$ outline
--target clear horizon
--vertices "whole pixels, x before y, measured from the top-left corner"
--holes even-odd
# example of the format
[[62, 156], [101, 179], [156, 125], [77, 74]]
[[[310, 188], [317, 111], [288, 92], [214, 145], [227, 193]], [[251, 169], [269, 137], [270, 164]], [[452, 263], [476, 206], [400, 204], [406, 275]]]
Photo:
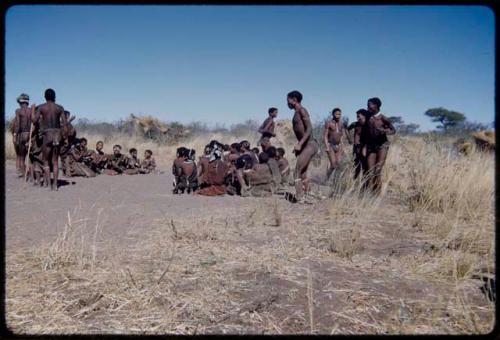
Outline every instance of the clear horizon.
[[340, 107], [351, 122], [355, 119], [355, 110], [366, 107], [366, 99], [376, 96], [382, 99], [382, 112], [389, 116], [401, 116], [406, 123], [417, 123], [424, 132], [437, 126], [423, 114], [427, 109], [440, 106], [464, 113], [468, 120], [489, 124], [495, 119], [494, 84], [495, 78], [494, 14], [489, 8], [477, 6], [72, 6], [11, 6], [6, 15], [5, 95], [4, 118], [12, 117], [18, 105], [15, 100], [21, 92], [29, 93], [32, 103], [42, 104], [44, 89], [51, 87], [57, 92], [57, 101], [78, 118], [111, 122], [132, 114], [154, 116], [164, 121], [185, 123], [196, 122], [231, 125], [250, 119], [260, 122], [267, 117], [267, 109], [273, 106], [279, 109], [278, 119], [290, 119], [293, 113], [286, 107], [286, 93], [298, 89], [304, 96], [303, 104], [309, 111], [314, 121], [324, 120], [333, 107]]

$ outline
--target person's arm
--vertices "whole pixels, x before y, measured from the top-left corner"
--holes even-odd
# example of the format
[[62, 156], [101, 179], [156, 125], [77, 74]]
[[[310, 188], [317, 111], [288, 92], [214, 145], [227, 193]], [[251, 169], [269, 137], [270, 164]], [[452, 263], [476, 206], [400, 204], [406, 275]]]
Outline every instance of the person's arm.
[[281, 175], [284, 176], [287, 172], [289, 169], [289, 167], [288, 163], [282, 171], [281, 170]]
[[35, 123], [39, 122], [40, 117], [41, 115], [41, 111], [40, 107], [36, 107], [34, 114], [32, 117], [32, 122]]
[[387, 135], [393, 135], [397, 132], [396, 131], [392, 123], [384, 116], [381, 117], [381, 118], [383, 122], [386, 127], [384, 130], [384, 131], [386, 134]]
[[82, 154], [78, 152], [77, 151], [77, 150], [73, 148], [73, 149], [70, 150], [70, 153], [74, 160], [78, 162], [79, 162], [82, 157]]
[[65, 114], [64, 113], [64, 109], [61, 105], [60, 107], [62, 112], [60, 118], [62, 122], [64, 128], [65, 126], [66, 130], [68, 127], [68, 123], [69, 123], [67, 119]]
[[[347, 128], [347, 133], [349, 145], [353, 143], [354, 135], [356, 132], [355, 127], [356, 129], [356, 123], [358, 122], [352, 122]], [[351, 132], [349, 131], [353, 130], [354, 128], [354, 131], [351, 137]]]
[[347, 126], [344, 126], [343, 129], [344, 133], [349, 144], [350, 145], [352, 144], [352, 140], [351, 139], [350, 134], [347, 129]]
[[325, 151], [330, 151], [330, 147], [328, 141], [328, 134], [329, 124], [328, 120], [325, 124], [324, 130], [323, 133], [323, 138], [325, 145]]
[[266, 119], [261, 125], [258, 130], [258, 132], [262, 134], [268, 130], [269, 126], [269, 118], [266, 118]]
[[312, 123], [310, 119], [310, 117], [306, 109], [305, 108], [301, 108], [300, 113], [300, 115], [306, 129], [304, 135], [299, 143], [300, 145], [300, 149], [302, 149], [302, 147], [306, 141], [308, 141], [312, 133], [313, 128]]
[[18, 145], [19, 143], [20, 123], [19, 112], [17, 109], [15, 112], [15, 116], [12, 122], [12, 126], [11, 129], [13, 141], [14, 145]]

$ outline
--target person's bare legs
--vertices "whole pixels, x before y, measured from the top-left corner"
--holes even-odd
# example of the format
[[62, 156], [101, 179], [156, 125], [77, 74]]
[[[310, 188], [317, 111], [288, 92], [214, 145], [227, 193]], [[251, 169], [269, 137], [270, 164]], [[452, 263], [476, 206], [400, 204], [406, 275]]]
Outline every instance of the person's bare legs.
[[59, 169], [58, 165], [59, 153], [59, 148], [55, 146], [52, 149], [52, 163], [53, 169], [52, 167], [53, 177], [53, 182], [51, 185], [51, 189], [57, 191], [58, 189], [58, 177]]
[[240, 185], [240, 195], [244, 197], [249, 195], [249, 188], [246, 184], [245, 179], [244, 181], [243, 169], [237, 169], [236, 172], [236, 178]]
[[307, 171], [308, 166], [313, 156], [315, 155], [316, 151], [309, 143], [301, 152], [297, 159], [295, 171], [295, 182], [296, 196], [297, 200], [301, 200], [303, 196], [304, 188], [306, 191], [308, 190]]
[[376, 163], [377, 159], [377, 154], [374, 152], [370, 152], [367, 156], [367, 162], [366, 181], [366, 185], [372, 190], [374, 186], [375, 168]]
[[331, 149], [327, 151], [328, 158], [330, 163], [330, 167], [327, 170], [327, 179], [331, 178], [330, 177], [337, 165], [336, 164], [336, 157], [335, 152]]
[[19, 156], [20, 160], [20, 168], [23, 178], [26, 172], [26, 165], [25, 158], [26, 160], [27, 151], [24, 146], [23, 148], [22, 146], [22, 153], [21, 151]]
[[362, 168], [361, 160], [360, 155], [356, 154], [353, 156], [355, 157], [354, 164], [354, 179], [356, 180], [358, 178]]
[[43, 145], [42, 154], [43, 169], [44, 179], [44, 186], [47, 188], [50, 182], [50, 170], [51, 150], [52, 148], [48, 145]]
[[381, 176], [383, 167], [385, 163], [387, 156], [388, 149], [389, 148], [385, 147], [379, 150], [376, 154], [376, 161], [374, 175], [374, 190], [378, 193], [380, 193], [382, 185], [382, 178]]

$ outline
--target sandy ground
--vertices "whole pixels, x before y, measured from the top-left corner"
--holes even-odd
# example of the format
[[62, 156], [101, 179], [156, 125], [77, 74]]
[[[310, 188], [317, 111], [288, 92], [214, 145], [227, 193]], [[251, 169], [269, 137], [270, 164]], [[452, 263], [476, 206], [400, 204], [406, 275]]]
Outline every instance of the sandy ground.
[[[476, 332], [488, 332], [491, 324], [491, 304], [473, 281], [465, 281], [452, 289], [439, 281], [432, 281], [415, 272], [417, 265], [415, 258], [427, 256], [430, 237], [402, 221], [405, 213], [396, 200], [388, 198], [384, 203], [392, 213], [373, 213], [361, 227], [355, 218], [349, 223], [349, 211], [333, 216], [327, 199], [312, 205], [297, 205], [274, 198], [175, 196], [171, 193], [172, 176], [167, 172], [158, 175], [110, 176], [101, 175], [96, 178], [60, 178], [68, 182], [56, 193], [24, 183], [15, 177], [14, 163], [6, 162], [6, 254], [21, 254], [54, 241], [68, 223], [68, 213], [73, 223], [86, 224], [91, 232], [98, 225], [97, 254], [104, 274], [93, 280], [92, 274], [82, 269], [88, 283], [85, 289], [64, 278], [68, 271], [41, 272], [40, 265], [21, 261], [27, 257], [8, 256], [7, 265], [7, 321], [13, 331], [18, 332], [171, 333], [371, 333], [467, 333], [469, 328], [460, 325], [464, 311], [457, 309], [456, 295], [466, 295], [479, 323]], [[51, 316], [50, 308], [36, 307], [35, 299], [50, 298], [37, 287], [16, 288], [16, 284], [33, 275], [50, 275], [45, 283], [47, 291], [58, 290], [61, 303], [66, 305]], [[344, 220], [342, 228], [360, 229], [361, 233], [351, 256], [341, 257], [331, 250], [332, 230], [340, 229], [335, 218]], [[130, 302], [150, 287], [148, 281], [139, 282], [141, 275], [158, 281], [146, 308], [140, 311], [142, 299], [135, 304]], [[125, 279], [115, 280], [128, 270], [133, 282], [124, 289]], [[30, 293], [37, 312], [30, 312], [25, 305]], [[103, 306], [81, 311], [92, 304], [97, 294]], [[270, 210], [279, 209], [280, 222], [276, 223]], [[159, 321], [169, 315], [169, 323], [153, 322], [156, 314]], [[149, 313], [152, 319], [144, 322]], [[135, 289], [138, 294], [128, 296]], [[168, 270], [167, 279], [161, 279]]]
[[126, 235], [138, 230], [147, 233], [154, 220], [161, 217], [172, 218], [207, 214], [219, 205], [227, 209], [236, 209], [246, 202], [239, 197], [211, 197], [180, 195], [173, 195], [171, 190], [173, 177], [167, 170], [161, 174], [125, 176], [110, 176], [102, 175], [95, 178], [72, 177], [68, 178], [61, 175], [59, 180], [62, 184], [57, 192], [23, 183], [15, 174], [15, 163], [6, 162], [6, 242], [8, 248], [30, 247], [38, 245], [44, 241], [51, 241], [61, 231], [68, 220], [68, 213], [78, 210], [81, 215], [85, 214], [89, 225], [95, 225], [99, 209], [103, 209], [101, 223], [106, 226], [104, 237], [114, 240], [117, 246], [129, 246], [134, 240]]

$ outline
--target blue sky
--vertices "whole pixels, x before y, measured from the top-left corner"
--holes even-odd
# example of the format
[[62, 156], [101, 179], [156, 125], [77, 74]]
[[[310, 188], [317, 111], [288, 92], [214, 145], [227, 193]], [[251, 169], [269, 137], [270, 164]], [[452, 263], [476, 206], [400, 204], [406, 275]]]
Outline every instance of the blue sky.
[[382, 110], [385, 114], [402, 116], [405, 121], [418, 123], [423, 131], [436, 126], [422, 113], [429, 108], [439, 106], [465, 113], [469, 120], [490, 123], [494, 118], [494, 14], [489, 8], [477, 6], [14, 6], [6, 14], [6, 47], [5, 70], [6, 92], [5, 115], [10, 118], [17, 106], [16, 97], [22, 92], [27, 92], [35, 103], [43, 103], [43, 91], [49, 87], [56, 90], [58, 102], [78, 117], [94, 120], [113, 121], [133, 113], [154, 115], [166, 121], [221, 123], [228, 125], [249, 119], [264, 120], [271, 105], [279, 108], [279, 118], [289, 118], [293, 115], [286, 105], [286, 93], [298, 89], [304, 96], [303, 103], [314, 120], [324, 119], [334, 107], [340, 107], [352, 122], [357, 109], [365, 107], [368, 97], [378, 96], [383, 100]]

